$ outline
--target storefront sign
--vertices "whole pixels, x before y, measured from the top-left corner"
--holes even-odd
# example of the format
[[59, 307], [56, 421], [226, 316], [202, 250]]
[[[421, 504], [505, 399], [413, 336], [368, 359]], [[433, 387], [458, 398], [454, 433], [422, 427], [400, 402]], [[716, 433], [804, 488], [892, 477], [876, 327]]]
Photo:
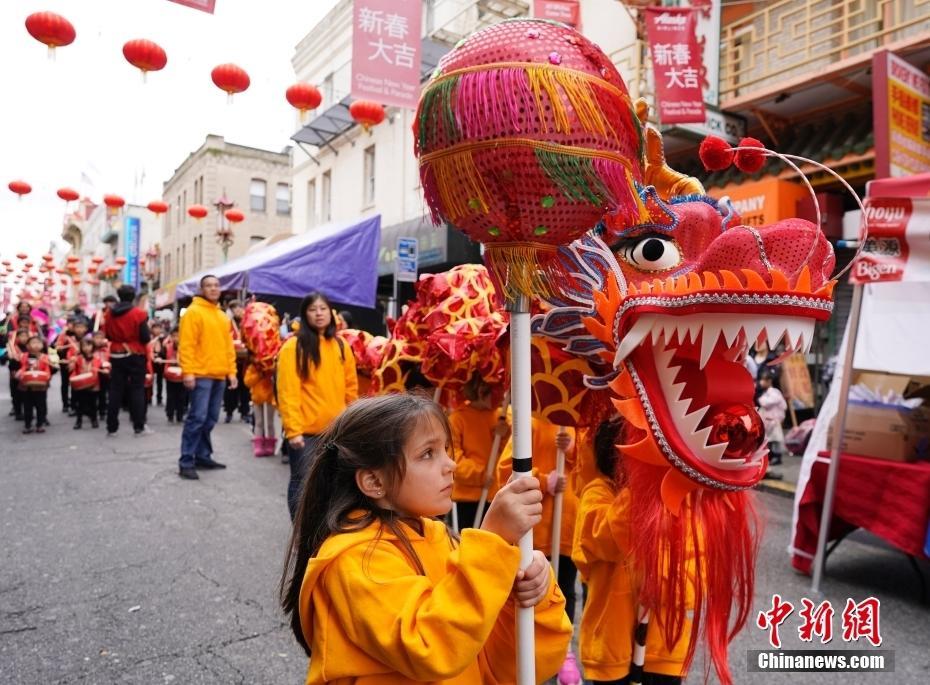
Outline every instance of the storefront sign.
[[139, 217], [129, 216], [125, 218], [125, 228], [124, 239], [125, 250], [124, 255], [127, 261], [123, 271], [123, 282], [132, 286], [137, 289], [139, 288], [139, 254], [140, 232], [140, 221]]
[[363, 99], [370, 99], [383, 104], [416, 109], [419, 97], [421, 60], [421, 26], [422, 0], [355, 0], [353, 8], [352, 97]]
[[580, 4], [580, 0], [534, 0], [534, 17], [536, 18], [552, 20], [560, 22], [572, 27], [580, 31], [581, 27]]
[[397, 254], [395, 270], [395, 277], [397, 282], [407, 282], [414, 283], [417, 281], [418, 269], [418, 242], [416, 238], [406, 237], [399, 237], [397, 244]]
[[711, 135], [717, 136], [734, 145], [738, 143], [747, 133], [746, 120], [740, 117], [707, 108], [705, 122], [693, 124], [678, 124], [674, 128], [683, 130], [693, 133], [702, 138]]
[[813, 387], [809, 370], [805, 357], [801, 354], [793, 354], [783, 361], [780, 379], [781, 387], [786, 397], [792, 401], [795, 408], [812, 408], [814, 404], [814, 398]]
[[930, 281], [930, 232], [926, 229], [930, 221], [930, 199], [919, 199], [884, 197], [867, 197], [865, 204], [865, 212], [868, 223], [868, 236], [863, 247], [850, 272], [850, 280], [854, 283], [868, 283], [902, 281]]
[[882, 51], [873, 56], [873, 112], [875, 139], [876, 177], [897, 177], [930, 171], [930, 78], [908, 62], [890, 52]]
[[720, 189], [710, 189], [709, 194], [716, 199], [729, 198], [740, 215], [742, 224], [748, 226], [762, 226], [771, 224], [783, 219], [795, 217], [797, 200], [810, 197], [807, 190], [801, 185], [771, 177], [735, 185], [729, 185]]
[[695, 35], [696, 10], [689, 8], [650, 7], [645, 10], [647, 31], [654, 74], [659, 121], [663, 124], [686, 123], [703, 123], [706, 118], [702, 87], [705, 76], [700, 52]]

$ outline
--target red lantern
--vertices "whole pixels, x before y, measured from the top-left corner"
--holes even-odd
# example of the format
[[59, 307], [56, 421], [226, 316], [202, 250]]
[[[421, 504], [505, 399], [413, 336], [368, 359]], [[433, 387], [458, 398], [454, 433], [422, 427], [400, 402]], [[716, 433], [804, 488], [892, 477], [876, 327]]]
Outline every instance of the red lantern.
[[96, 278], [92, 278], [88, 280], [88, 284], [95, 286], [100, 284], [100, 280]]
[[299, 82], [288, 88], [286, 92], [286, 99], [293, 107], [299, 110], [302, 119], [308, 110], [316, 109], [322, 103], [322, 96], [319, 90], [314, 86], [308, 83], [303, 82]]
[[120, 196], [112, 194], [108, 194], [103, 196], [103, 201], [106, 206], [111, 209], [119, 209], [125, 205], [125, 200]]
[[86, 268], [87, 273], [92, 275], [97, 273], [98, 269], [98, 267], [94, 265], [91, 265]]
[[21, 253], [17, 253], [16, 257], [21, 260], [25, 260], [29, 258], [27, 253], [19, 252]]
[[118, 257], [114, 260], [116, 264], [120, 267], [124, 267], [127, 262], [127, 258], [121, 256], [119, 257]]
[[228, 63], [219, 65], [212, 70], [211, 77], [215, 85], [228, 94], [228, 99], [231, 103], [234, 94], [245, 91], [250, 86], [250, 79], [246, 71], [234, 64]]
[[72, 281], [73, 285], [78, 286], [82, 283], [81, 279], [77, 277], [76, 277], [72, 279]]
[[67, 286], [69, 282], [67, 278], [61, 278], [60, 280], [60, 284], [63, 286]]
[[29, 270], [33, 267], [33, 263], [31, 262], [25, 262], [23, 266], [24, 266], [24, 269]]
[[244, 220], [244, 214], [240, 211], [236, 209], [230, 209], [225, 212], [225, 216], [228, 221], [234, 223], [238, 223]]
[[[98, 255], [99, 256], [93, 256], [91, 260], [94, 264], [98, 265], [102, 263], [105, 259], [103, 257]], [[77, 261], [77, 258], [74, 258], [75, 261]], [[70, 262], [71, 258], [69, 258]]]
[[197, 204], [193, 204], [188, 209], [188, 214], [199, 221], [207, 216], [208, 211], [207, 207]]
[[18, 195], [21, 200], [23, 195], [31, 193], [32, 189], [31, 185], [24, 181], [20, 180], [14, 180], [8, 184], [8, 188], [14, 193]]
[[69, 255], [66, 261], [73, 264], [81, 260], [79, 257], [75, 255]]
[[12, 266], [12, 264], [10, 260], [3, 260], [0, 264], [1, 264], [8, 269]]
[[65, 269], [59, 267], [54, 270], [56, 274], [60, 275], [64, 275], [66, 273]]
[[47, 253], [43, 255], [43, 261], [48, 262], [50, 262], [54, 260], [53, 254]]
[[148, 71], [160, 71], [166, 66], [167, 58], [165, 51], [157, 44], [147, 39], [137, 39], [126, 42], [123, 47], [123, 55], [129, 63], [141, 70], [144, 82]]
[[160, 200], [154, 200], [147, 204], [147, 208], [157, 216], [167, 212], [170, 206], [165, 202]]
[[79, 193], [73, 189], [68, 187], [63, 187], [57, 190], [57, 194], [61, 199], [67, 202], [76, 201], [79, 197]]
[[355, 121], [363, 126], [363, 128], [367, 131], [373, 126], [380, 124], [384, 120], [385, 116], [384, 107], [379, 103], [368, 100], [356, 100], [349, 107], [350, 114]]
[[76, 33], [72, 24], [62, 16], [51, 12], [38, 12], [30, 15], [26, 18], [25, 25], [30, 35], [38, 41], [48, 46], [49, 57], [53, 59], [55, 48], [71, 44], [75, 39]]

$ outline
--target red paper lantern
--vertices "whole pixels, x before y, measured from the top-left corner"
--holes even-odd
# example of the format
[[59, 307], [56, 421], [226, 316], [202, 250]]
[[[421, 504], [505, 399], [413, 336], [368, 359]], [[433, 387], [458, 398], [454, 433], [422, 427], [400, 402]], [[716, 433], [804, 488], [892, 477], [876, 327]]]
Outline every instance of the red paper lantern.
[[160, 200], [154, 200], [147, 204], [147, 207], [150, 211], [157, 215], [157, 216], [167, 212], [170, 206], [165, 202]]
[[[93, 263], [98, 265], [102, 263], [105, 259], [101, 256], [94, 256], [91, 260]], [[78, 261], [78, 257], [74, 257], [74, 261]], [[72, 258], [69, 257], [70, 262]]]
[[206, 217], [208, 213], [207, 207], [197, 204], [193, 204], [188, 209], [188, 214], [195, 219], [200, 220]]
[[31, 193], [32, 189], [31, 185], [24, 181], [20, 180], [14, 180], [8, 184], [9, 190], [16, 194], [21, 198], [23, 195]]
[[18, 259], [23, 260], [29, 259], [28, 258], [28, 254], [26, 253], [21, 252], [16, 255]]
[[299, 82], [288, 88], [286, 92], [286, 99], [293, 107], [299, 110], [302, 118], [308, 110], [316, 109], [322, 103], [322, 96], [318, 88], [308, 83], [303, 82]]
[[114, 209], [119, 209], [125, 205], [125, 200], [120, 196], [112, 194], [104, 195], [103, 200], [104, 204], [109, 208]]
[[384, 107], [379, 103], [368, 100], [356, 100], [349, 107], [350, 114], [355, 121], [361, 125], [367, 131], [373, 126], [380, 124], [384, 120], [385, 116]]
[[72, 24], [62, 16], [51, 12], [38, 12], [30, 15], [26, 18], [25, 25], [30, 35], [38, 41], [48, 46], [49, 57], [53, 59], [55, 48], [71, 44], [75, 39], [76, 33]]
[[56, 274], [60, 275], [64, 275], [66, 273], [65, 269], [59, 267], [54, 270]]
[[81, 279], [77, 277], [76, 277], [72, 279], [72, 281], [73, 285], [78, 286], [82, 283]]
[[129, 63], [141, 70], [144, 82], [148, 71], [160, 71], [166, 66], [167, 58], [165, 51], [155, 42], [145, 39], [137, 39], [126, 42], [123, 47], [123, 55]]
[[67, 278], [61, 278], [60, 281], [59, 281], [62, 286], [67, 286], [69, 282]]
[[121, 267], [125, 266], [126, 262], [127, 264], [127, 260], [125, 257], [119, 256], [121, 257], [118, 257], [114, 260], [117, 265]]
[[250, 86], [250, 79], [246, 71], [237, 65], [229, 63], [218, 65], [211, 71], [211, 78], [216, 86], [227, 93], [231, 103], [233, 94], [245, 91]]
[[42, 259], [46, 262], [50, 262], [54, 260], [53, 254], [47, 253], [43, 255]]
[[96, 274], [98, 270], [98, 267], [94, 265], [89, 265], [86, 270], [88, 274]]
[[227, 220], [233, 223], [238, 223], [244, 220], [244, 214], [240, 211], [236, 209], [230, 209], [225, 212], [225, 216]]
[[100, 280], [96, 278], [92, 278], [88, 280], [88, 284], [92, 285], [93, 286], [98, 285], [100, 284]]
[[24, 266], [24, 269], [29, 270], [33, 267], [33, 263], [31, 262], [25, 262], [23, 266]]
[[79, 197], [79, 193], [73, 189], [68, 187], [63, 187], [57, 190], [57, 194], [61, 199], [67, 202], [76, 201]]

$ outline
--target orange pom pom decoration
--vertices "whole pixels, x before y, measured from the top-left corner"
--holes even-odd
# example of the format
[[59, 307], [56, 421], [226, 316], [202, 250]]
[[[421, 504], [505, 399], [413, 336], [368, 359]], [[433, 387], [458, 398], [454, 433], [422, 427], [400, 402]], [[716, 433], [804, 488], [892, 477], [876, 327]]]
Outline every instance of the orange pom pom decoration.
[[726, 141], [716, 136], [707, 136], [701, 143], [699, 149], [699, 156], [702, 163], [706, 170], [711, 171], [718, 171], [726, 169], [733, 163], [735, 155]]

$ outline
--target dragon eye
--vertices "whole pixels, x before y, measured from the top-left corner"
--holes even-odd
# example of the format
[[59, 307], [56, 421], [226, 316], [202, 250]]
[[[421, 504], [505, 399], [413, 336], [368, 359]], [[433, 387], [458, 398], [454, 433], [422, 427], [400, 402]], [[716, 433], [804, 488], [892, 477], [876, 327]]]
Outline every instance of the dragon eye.
[[623, 246], [618, 250], [621, 257], [640, 270], [649, 271], [664, 271], [678, 266], [682, 260], [681, 254], [675, 242], [671, 239], [654, 236], [647, 236], [635, 240]]

